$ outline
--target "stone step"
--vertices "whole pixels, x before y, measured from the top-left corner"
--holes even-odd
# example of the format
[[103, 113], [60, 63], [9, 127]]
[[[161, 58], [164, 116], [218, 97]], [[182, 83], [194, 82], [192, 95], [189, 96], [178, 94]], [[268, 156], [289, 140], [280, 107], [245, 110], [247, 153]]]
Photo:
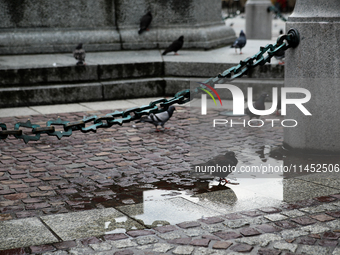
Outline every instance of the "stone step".
[[[180, 91], [195, 86], [197, 82], [203, 82], [209, 78], [207, 77], [198, 78], [178, 77], [152, 77], [148, 78], [128, 79], [89, 82], [50, 84], [40, 85], [8, 86], [0, 87], [0, 108], [24, 106], [57, 104], [83, 102], [112, 100], [127, 99], [149, 97], [156, 97], [173, 96]], [[272, 87], [283, 87], [283, 79], [259, 79], [241, 78], [229, 83], [240, 87], [246, 96], [247, 87], [254, 87], [254, 98], [265, 92], [271, 94]], [[222, 99], [232, 99], [231, 93], [227, 90], [219, 89], [218, 92]]]

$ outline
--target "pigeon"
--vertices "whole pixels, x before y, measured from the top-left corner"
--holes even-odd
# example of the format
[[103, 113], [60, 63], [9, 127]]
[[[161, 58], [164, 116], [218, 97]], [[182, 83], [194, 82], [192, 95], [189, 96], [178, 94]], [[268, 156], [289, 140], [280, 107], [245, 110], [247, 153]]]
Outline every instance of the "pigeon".
[[140, 34], [147, 30], [148, 30], [148, 28], [152, 20], [152, 15], [150, 11], [142, 17], [140, 21], [140, 31], [139, 29], [138, 34]]
[[[259, 99], [255, 102], [253, 106], [254, 106], [255, 109], [260, 110], [265, 110], [265, 103], [264, 103], [267, 96], [268, 98], [268, 94], [265, 93], [261, 95]], [[245, 112], [248, 116], [249, 114], [250, 120], [255, 117], [256, 118], [258, 119], [260, 116], [253, 113], [248, 109], [250, 108], [246, 108], [245, 111]]]
[[85, 58], [86, 54], [84, 49], [82, 48], [83, 46], [82, 42], [81, 44], [80, 42], [73, 52], [73, 55], [76, 60], [78, 60], [77, 64], [75, 65], [85, 65]]
[[168, 53], [173, 51], [174, 53], [175, 51], [175, 55], [178, 55], [177, 52], [179, 50], [182, 48], [184, 41], [184, 36], [181, 36], [171, 44], [162, 54], [162, 55], [166, 55]]
[[235, 153], [231, 151], [227, 151], [224, 155], [219, 155], [205, 163], [199, 164], [194, 166], [196, 170], [196, 167], [201, 167], [201, 169], [203, 170], [202, 166], [203, 167], [205, 167], [204, 170], [206, 170], [205, 168], [209, 166], [212, 167], [212, 166], [217, 167], [217, 165], [221, 167], [222, 171], [217, 171], [210, 173], [216, 176], [220, 177], [219, 182], [219, 184], [224, 183], [224, 185], [228, 183], [231, 184], [239, 184], [237, 183], [233, 183], [225, 178], [230, 174], [231, 173], [232, 173], [238, 163], [238, 161], [236, 157], [235, 158]]
[[141, 119], [135, 122], [136, 123], [140, 123], [140, 122], [144, 123], [147, 122], [153, 124], [156, 128], [156, 131], [160, 131], [157, 127], [159, 125], [165, 129], [164, 126], [164, 125], [172, 116], [174, 111], [176, 110], [174, 106], [170, 106], [166, 111], [160, 113], [154, 114], [152, 113], [147, 116], [142, 117]]
[[280, 49], [279, 51], [278, 51], [273, 55], [275, 58], [276, 59], [279, 61], [279, 65], [284, 65], [284, 60], [283, 60], [285, 57], [285, 50]]
[[237, 48], [241, 49], [240, 50], [240, 54], [242, 54], [242, 49], [246, 44], [246, 36], [243, 31], [242, 29], [239, 36], [237, 39], [236, 39], [234, 43], [231, 47], [231, 48], [235, 48], [235, 52], [237, 53]]

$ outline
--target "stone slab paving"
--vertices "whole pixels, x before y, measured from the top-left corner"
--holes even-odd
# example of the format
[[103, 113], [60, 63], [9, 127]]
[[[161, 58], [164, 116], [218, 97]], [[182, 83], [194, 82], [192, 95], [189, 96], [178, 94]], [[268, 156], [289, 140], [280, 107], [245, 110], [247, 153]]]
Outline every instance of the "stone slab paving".
[[[139, 125], [135, 128], [128, 124], [87, 134], [76, 132], [70, 137], [59, 140], [53, 137], [44, 136], [37, 142], [26, 145], [13, 137], [1, 142], [0, 169], [0, 218], [4, 226], [10, 225], [19, 219], [26, 219], [41, 223], [41, 230], [52, 234], [53, 240], [45, 239], [41, 242], [27, 243], [9, 242], [10, 236], [2, 235], [4, 245], [1, 249], [15, 248], [12, 254], [155, 254], [163, 253], [174, 254], [233, 254], [248, 252], [261, 254], [308, 253], [311, 247], [318, 246], [317, 252], [332, 252], [338, 246], [340, 195], [340, 190], [332, 182], [330, 187], [316, 179], [283, 179], [283, 200], [296, 201], [302, 192], [300, 202], [265, 204], [251, 204], [251, 208], [225, 211], [216, 210], [201, 202], [210, 199], [210, 204], [224, 206], [223, 191], [228, 191], [228, 199], [230, 203], [225, 209], [237, 208], [240, 201], [229, 192], [234, 189], [237, 195], [240, 189], [254, 199], [265, 198], [251, 195], [248, 183], [230, 188], [224, 187], [209, 187], [210, 182], [194, 178], [189, 171], [190, 153], [189, 136], [189, 110], [177, 106], [177, 111], [166, 125], [170, 129], [163, 132], [155, 132], [151, 125]], [[133, 213], [144, 212], [143, 204], [153, 199], [147, 196], [147, 190], [162, 189], [170, 191], [165, 196], [170, 200], [181, 201], [185, 198], [216, 213], [202, 214], [199, 221], [196, 217], [180, 225], [181, 219], [171, 225], [156, 218], [152, 224], [134, 217]], [[241, 130], [218, 131], [227, 137], [241, 164], [246, 164], [255, 159], [248, 155], [257, 155], [259, 150], [266, 154], [262, 144], [276, 146], [282, 143], [282, 128], [256, 130], [251, 132], [248, 128]], [[91, 115], [104, 115], [113, 111], [96, 111], [27, 116], [14, 116], [2, 118], [1, 122], [10, 123], [23, 122], [30, 118], [33, 123], [43, 124], [50, 119], [59, 117], [71, 121], [78, 120]], [[321, 196], [310, 200], [314, 190], [319, 190]], [[214, 140], [206, 141], [207, 146], [213, 146]], [[136, 210], [131, 212], [123, 211], [123, 207]], [[182, 190], [190, 190], [191, 194], [184, 194]], [[196, 190], [200, 191], [197, 197], [193, 196]], [[90, 224], [94, 229], [87, 232]], [[182, 203], [175, 202], [174, 207]], [[211, 192], [211, 196], [203, 195]], [[184, 200], [186, 205], [191, 204]]]
[[[247, 211], [204, 218], [196, 221], [189, 221], [174, 225], [168, 225], [145, 229], [125, 231], [125, 233], [99, 234], [95, 236], [83, 238], [76, 238], [66, 241], [58, 241], [46, 238], [43, 245], [37, 244], [15, 249], [0, 251], [0, 254], [43, 254], [47, 255], [68, 254], [198, 254], [339, 254], [340, 246], [339, 240], [340, 236], [340, 221], [338, 205], [340, 201], [339, 194], [323, 197], [321, 199], [335, 200], [328, 202], [320, 202], [318, 198], [292, 203], [284, 203], [280, 208], [259, 208], [255, 217]], [[327, 210], [325, 206], [323, 212], [316, 214], [303, 212], [305, 216], [300, 218], [298, 222], [288, 215], [295, 215], [302, 209], [301, 204], [312, 204], [311, 209], [324, 205], [337, 206], [335, 210]], [[242, 220], [248, 224], [234, 228], [228, 228], [230, 222]], [[256, 219], [273, 218], [267, 222], [262, 224], [248, 223]], [[101, 210], [92, 210], [103, 215], [112, 213], [114, 209], [103, 209]], [[273, 215], [286, 215], [284, 220], [278, 220]], [[46, 221], [47, 226], [52, 226], [59, 223], [51, 221]], [[55, 219], [66, 216], [56, 214]], [[329, 218], [329, 213], [338, 216]], [[89, 215], [96, 215], [89, 210]], [[299, 206], [301, 209], [292, 209]], [[3, 221], [9, 223], [15, 221]], [[311, 222], [314, 217], [316, 221]], [[217, 229], [212, 226], [219, 226]]]

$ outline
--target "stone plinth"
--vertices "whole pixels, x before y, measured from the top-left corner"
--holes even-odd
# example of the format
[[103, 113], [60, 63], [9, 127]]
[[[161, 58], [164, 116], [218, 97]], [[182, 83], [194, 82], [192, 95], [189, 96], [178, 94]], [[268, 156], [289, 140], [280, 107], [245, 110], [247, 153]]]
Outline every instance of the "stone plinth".
[[245, 7], [246, 17], [246, 27], [245, 32], [248, 39], [272, 39], [272, 14], [266, 9], [273, 4], [268, 0], [248, 0]]
[[[339, 106], [340, 90], [339, 84], [340, 82], [340, 53], [339, 48], [340, 32], [340, 2], [329, 0], [325, 1], [311, 0], [298, 0], [293, 13], [289, 18], [286, 24], [286, 29], [295, 28], [299, 31], [301, 40], [299, 46], [294, 49], [287, 50], [286, 55], [285, 78], [285, 87], [298, 87], [308, 89], [311, 94], [311, 100], [304, 105], [311, 112], [312, 116], [305, 116], [297, 107], [293, 106], [288, 107], [286, 119], [294, 119], [298, 121], [298, 126], [291, 128], [285, 128], [284, 137], [284, 145], [289, 148], [306, 152], [326, 153], [335, 154], [340, 153], [340, 110]], [[292, 95], [296, 97], [299, 95]]]
[[[235, 38], [235, 34], [233, 30], [225, 25], [221, 17], [221, 0], [192, 0], [184, 1], [172, 0], [162, 1], [154, 0], [150, 1], [114, 0], [98, 0], [94, 1], [86, 0], [56, 0], [52, 1], [46, 0], [0, 0], [0, 54], [52, 53], [71, 52], [78, 43], [82, 42], [86, 51], [106, 51], [126, 49], [137, 49], [164, 48], [181, 35], [185, 37], [184, 48], [203, 48], [207, 49], [232, 43]], [[154, 17], [149, 30], [138, 36], [139, 22], [141, 17], [150, 10]]]

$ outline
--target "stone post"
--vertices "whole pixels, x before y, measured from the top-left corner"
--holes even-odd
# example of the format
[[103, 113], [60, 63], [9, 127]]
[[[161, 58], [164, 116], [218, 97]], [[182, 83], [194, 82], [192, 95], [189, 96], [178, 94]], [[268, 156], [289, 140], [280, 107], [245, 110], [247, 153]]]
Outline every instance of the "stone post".
[[273, 4], [268, 0], [248, 0], [245, 7], [246, 19], [246, 24], [245, 33], [248, 39], [263, 39], [270, 40], [272, 37], [272, 13], [267, 11], [267, 8]]
[[[299, 123], [295, 128], [284, 128], [284, 146], [288, 148], [306, 153], [310, 152], [319, 153], [340, 154], [340, 56], [339, 44], [340, 38], [340, 1], [328, 0], [323, 1], [315, 0], [297, 0], [293, 14], [289, 17], [286, 27], [287, 31], [291, 28], [297, 29], [300, 34], [300, 43], [298, 47], [286, 51], [285, 79], [285, 87], [296, 87], [308, 89], [311, 94], [311, 100], [304, 105], [313, 116], [306, 116], [294, 105], [288, 105], [286, 119], [294, 119]], [[291, 97], [302, 97], [296, 94]]]

